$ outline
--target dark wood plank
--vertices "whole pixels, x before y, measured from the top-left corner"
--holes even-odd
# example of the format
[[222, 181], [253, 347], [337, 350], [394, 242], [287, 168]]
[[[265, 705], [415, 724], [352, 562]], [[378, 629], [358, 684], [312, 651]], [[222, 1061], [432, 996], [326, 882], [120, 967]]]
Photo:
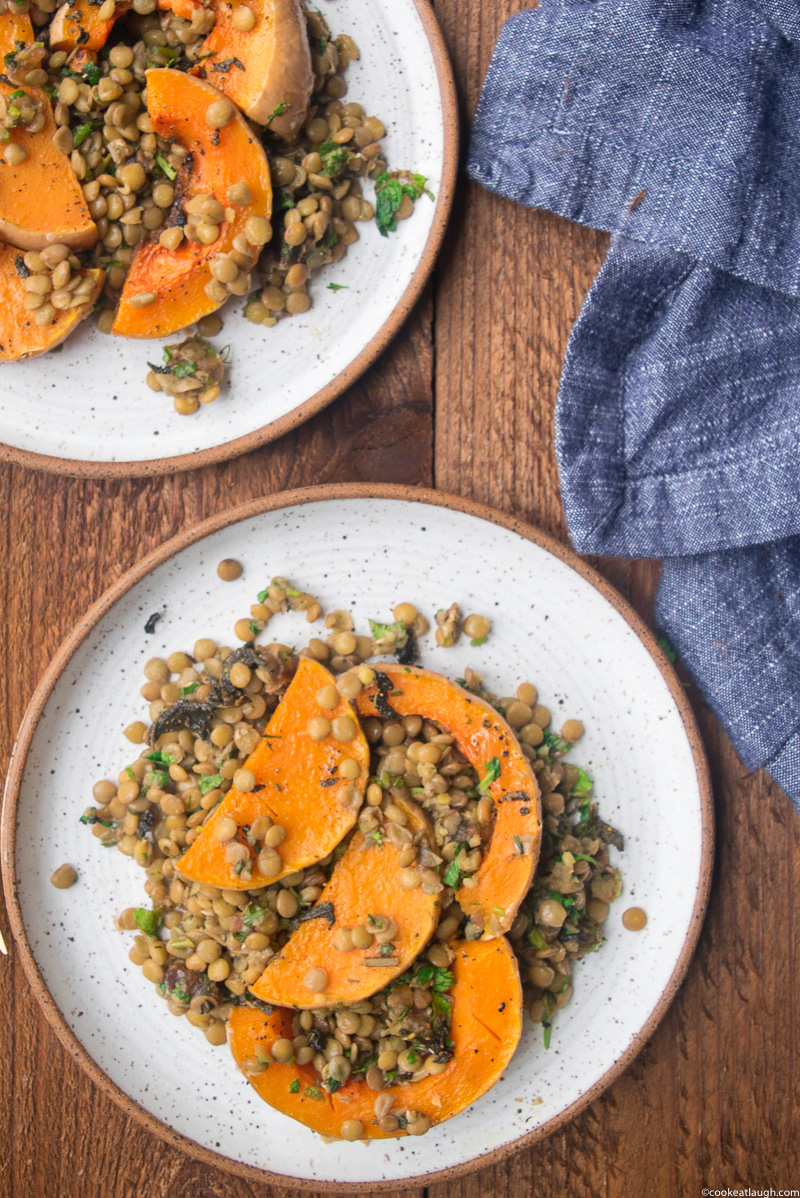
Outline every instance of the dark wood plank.
[[[7, 764], [13, 736], [35, 685], [58, 646], [89, 605], [130, 566], [169, 537], [212, 514], [266, 493], [329, 481], [365, 480], [428, 484], [432, 481], [432, 304], [430, 289], [391, 348], [347, 395], [293, 435], [236, 461], [170, 478], [116, 482], [67, 480], [0, 466], [0, 504], [4, 513], [0, 608], [3, 612], [6, 704], [0, 730], [0, 763]], [[219, 1168], [210, 1172], [138, 1125], [92, 1084], [62, 1048], [33, 999], [12, 946], [10, 958], [0, 958], [0, 1146], [0, 1195], [4, 1198], [248, 1198], [284, 1198], [290, 1191], [242, 1182]], [[10, 947], [11, 943], [4, 911], [0, 925]]]

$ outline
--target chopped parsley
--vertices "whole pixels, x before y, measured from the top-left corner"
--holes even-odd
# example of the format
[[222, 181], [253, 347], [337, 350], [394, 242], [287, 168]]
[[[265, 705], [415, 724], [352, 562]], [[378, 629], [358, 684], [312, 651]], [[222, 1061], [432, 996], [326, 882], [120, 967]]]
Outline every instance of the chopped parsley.
[[317, 1086], [306, 1086], [304, 1093], [304, 1096], [317, 1101], [322, 1101], [323, 1095]]
[[221, 786], [223, 779], [218, 773], [214, 775], [206, 775], [200, 777], [199, 785], [202, 796]]
[[78, 148], [88, 137], [92, 131], [93, 127], [91, 123], [86, 123], [76, 127], [73, 131], [73, 148]]
[[461, 871], [457, 861], [463, 849], [461, 845], [456, 855], [444, 876], [444, 884], [453, 888], [457, 887], [459, 883]]
[[194, 681], [188, 685], [180, 688], [180, 696], [183, 697], [194, 692], [200, 685], [198, 681]]
[[168, 767], [176, 763], [176, 758], [171, 755], [168, 751], [162, 750], [155, 750], [145, 755], [145, 759], [152, 762], [157, 765]]
[[495, 757], [484, 763], [484, 768], [486, 769], [486, 773], [476, 789], [481, 792], [485, 792], [493, 781], [497, 780], [500, 775], [500, 760]]
[[263, 906], [257, 903], [250, 903], [246, 908], [243, 915], [243, 923], [249, 927], [256, 923], [260, 922], [267, 908], [266, 905]]
[[349, 289], [348, 285], [342, 285], [334, 283], [329, 283], [327, 286], [328, 289], [334, 291], [334, 292], [345, 289]]
[[153, 910], [149, 910], [145, 908], [137, 908], [134, 913], [134, 918], [136, 925], [142, 932], [151, 937], [156, 935], [161, 924], [161, 916]]
[[322, 168], [319, 173], [327, 177], [332, 177], [340, 173], [346, 167], [349, 157], [349, 152], [346, 147], [334, 142], [322, 142], [317, 149], [322, 161]]
[[471, 639], [470, 643], [471, 647], [479, 647], [485, 644], [488, 638], [485, 635], [484, 637], [476, 638]]
[[162, 155], [157, 155], [155, 161], [161, 170], [168, 179], [173, 180], [177, 177], [177, 172]]
[[300, 1087], [300, 1083], [298, 1078], [294, 1079], [289, 1086], [289, 1093], [294, 1094], [299, 1093]]
[[447, 969], [427, 965], [421, 967], [416, 974], [416, 979], [421, 985], [427, 986], [430, 982], [435, 993], [446, 993], [452, 988], [454, 981], [454, 975]]
[[579, 796], [588, 794], [592, 788], [592, 781], [585, 769], [578, 767], [578, 778], [572, 789], [572, 795]]
[[386, 236], [397, 229], [396, 214], [405, 195], [415, 201], [424, 193], [428, 194], [432, 200], [434, 195], [426, 188], [427, 178], [420, 174], [412, 174], [408, 172], [398, 172], [394, 175], [384, 172], [377, 177], [375, 185], [376, 189], [376, 223], [382, 236]]
[[408, 639], [408, 629], [402, 621], [397, 621], [390, 624], [377, 622], [370, 619], [369, 622], [372, 638], [376, 645], [382, 643], [387, 646], [387, 651], [404, 648]]
[[[283, 114], [286, 110], [287, 106], [286, 102], [280, 102], [276, 107], [273, 112], [269, 115], [264, 123], [267, 128], [273, 119]], [[290, 205], [294, 207], [294, 204]]]

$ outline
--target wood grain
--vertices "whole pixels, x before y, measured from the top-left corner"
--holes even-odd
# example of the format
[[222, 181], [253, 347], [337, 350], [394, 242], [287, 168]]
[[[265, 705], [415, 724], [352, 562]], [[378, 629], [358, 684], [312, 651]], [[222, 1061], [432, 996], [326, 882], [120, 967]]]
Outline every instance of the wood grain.
[[[9, 467], [0, 468], [0, 504], [5, 515], [0, 576], [6, 707], [0, 730], [0, 763], [5, 764], [26, 703], [55, 648], [91, 602], [130, 565], [170, 536], [217, 511], [258, 495], [308, 483], [363, 480], [429, 484], [502, 507], [566, 540], [552, 440], [553, 407], [567, 335], [606, 249], [603, 236], [492, 197], [464, 181], [434, 283], [389, 351], [347, 395], [292, 436], [237, 461], [170, 478], [116, 482], [64, 480]], [[430, 1191], [430, 1198], [548, 1197], [673, 1198], [716, 1187], [800, 1187], [798, 921], [794, 908], [800, 873], [800, 824], [786, 799], [764, 775], [750, 776], [696, 692], [689, 688], [710, 758], [716, 793], [718, 854], [710, 910], [697, 954], [675, 1004], [637, 1061], [609, 1091], [562, 1131], [504, 1164]], [[33, 1001], [13, 951], [0, 965], [0, 1198], [276, 1198], [295, 1192], [244, 1183], [221, 1170], [209, 1172], [127, 1119], [69, 1060]], [[473, 115], [482, 78], [503, 19], [523, 5], [509, 0], [436, 0], [454, 62], [466, 121]], [[594, 563], [651, 625], [658, 564], [603, 559]]]

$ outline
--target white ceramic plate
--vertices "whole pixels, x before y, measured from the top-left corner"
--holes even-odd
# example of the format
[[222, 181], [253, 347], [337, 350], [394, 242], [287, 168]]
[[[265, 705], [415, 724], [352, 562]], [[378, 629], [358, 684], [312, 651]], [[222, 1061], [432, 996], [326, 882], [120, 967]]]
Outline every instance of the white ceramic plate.
[[[218, 400], [187, 419], [174, 412], [171, 399], [146, 388], [147, 361], [161, 361], [162, 347], [185, 336], [144, 342], [100, 334], [90, 319], [57, 352], [3, 366], [0, 416], [0, 453], [29, 465], [76, 474], [141, 474], [196, 467], [249, 450], [302, 422], [349, 386], [387, 344], [416, 300], [435, 259], [450, 206], [457, 154], [455, 93], [446, 52], [428, 0], [338, 0], [324, 11], [333, 32], [350, 32], [359, 46], [362, 58], [348, 68], [349, 95], [383, 120], [387, 130], [384, 145], [391, 168], [408, 168], [426, 175], [437, 201], [422, 196], [412, 217], [388, 237], [381, 237], [373, 222], [359, 227], [361, 235], [340, 263], [324, 268], [315, 280], [311, 310], [268, 329], [251, 326], [240, 313], [245, 301], [232, 299], [221, 312], [225, 327], [213, 343], [232, 346], [228, 385]], [[329, 281], [348, 289], [328, 291]]]
[[[51, 1019], [96, 1079], [107, 1074], [123, 1104], [164, 1134], [156, 1119], [191, 1141], [189, 1151], [221, 1153], [228, 1168], [257, 1167], [313, 1188], [358, 1181], [374, 1189], [497, 1159], [521, 1140], [551, 1130], [612, 1080], [649, 1035], [683, 976], [703, 916], [711, 861], [711, 814], [704, 760], [681, 688], [651, 637], [615, 593], [560, 546], [504, 517], [437, 493], [391, 488], [345, 487], [273, 497], [220, 517], [164, 546], [111, 589], [64, 646], [34, 697], [12, 759], [3, 821], [6, 898], [26, 965]], [[493, 618], [492, 635], [482, 648], [437, 649], [431, 635], [423, 639], [422, 663], [457, 678], [469, 663], [501, 694], [525, 678], [536, 683], [558, 726], [566, 716], [581, 716], [588, 731], [573, 757], [589, 769], [603, 816], [625, 833], [624, 896], [611, 910], [606, 946], [577, 966], [574, 1001], [555, 1021], [549, 1052], [528, 1020], [521, 1045], [503, 1079], [473, 1107], [420, 1139], [327, 1146], [311, 1132], [261, 1103], [223, 1049], [213, 1049], [186, 1021], [173, 1018], [127, 958], [131, 937], [113, 931], [112, 913], [143, 901], [142, 872], [115, 852], [106, 852], [78, 821], [96, 778], [116, 775], [132, 757], [121, 730], [142, 712], [138, 692], [146, 658], [192, 645], [201, 634], [230, 642], [234, 623], [273, 574], [286, 575], [319, 596], [325, 608], [347, 607], [363, 629], [368, 617], [384, 619], [402, 598], [429, 615], [452, 601]], [[309, 634], [302, 617], [288, 614], [269, 623], [269, 637], [294, 643]], [[81, 880], [68, 891], [53, 890], [48, 876], [64, 860], [73, 863]], [[632, 904], [645, 908], [648, 927], [638, 935], [622, 929], [621, 913]], [[234, 583], [219, 582], [214, 566], [226, 556], [245, 563], [244, 575]], [[144, 622], [155, 611], [165, 612], [153, 635], [145, 634]], [[12, 807], [19, 794], [15, 844]]]

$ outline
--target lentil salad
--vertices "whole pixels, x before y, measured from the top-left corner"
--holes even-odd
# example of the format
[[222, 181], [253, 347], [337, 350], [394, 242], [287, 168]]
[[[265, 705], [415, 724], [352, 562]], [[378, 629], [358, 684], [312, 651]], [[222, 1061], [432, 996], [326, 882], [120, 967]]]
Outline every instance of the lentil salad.
[[[44, 120], [43, 104], [51, 104], [56, 128], [52, 140], [71, 165], [99, 235], [91, 249], [79, 250], [60, 243], [18, 254], [26, 321], [45, 327], [70, 308], [88, 309], [97, 289], [86, 270], [102, 271], [103, 286], [98, 303], [97, 327], [108, 333], [138, 245], [154, 242], [170, 248], [188, 239], [213, 246], [231, 213], [248, 200], [246, 183], [233, 183], [225, 195], [200, 195], [182, 204], [180, 182], [188, 161], [181, 145], [157, 135], [147, 110], [146, 72], [166, 66], [172, 71], [202, 70], [202, 48], [215, 20], [213, 4], [201, 5], [189, 19], [170, 11], [156, 12], [156, 0], [136, 0], [117, 23], [107, 45], [93, 57], [84, 51], [49, 50], [47, 33], [57, 15], [55, 0], [36, 6], [24, 0], [13, 11], [31, 14], [38, 41], [18, 49], [6, 66], [16, 100], [0, 97], [0, 139], [5, 140], [4, 162], [11, 166], [27, 153], [15, 139], [15, 129], [38, 130]], [[407, 171], [390, 171], [381, 144], [386, 128], [357, 102], [347, 99], [346, 70], [359, 56], [358, 46], [347, 34], [332, 36], [319, 12], [306, 13], [315, 84], [299, 137], [285, 142], [267, 123], [258, 131], [269, 158], [275, 201], [272, 218], [251, 217], [230, 253], [211, 255], [206, 293], [217, 303], [240, 296], [247, 321], [269, 327], [310, 307], [309, 279], [323, 266], [338, 261], [358, 236], [358, 225], [374, 219], [383, 235], [412, 213], [415, 202], [427, 189], [426, 179]], [[169, 394], [178, 413], [191, 414], [218, 398], [226, 354], [211, 348], [207, 339], [222, 332], [222, 318], [214, 311], [195, 322], [193, 339], [164, 350], [164, 363], [149, 363], [148, 387]], [[223, 98], [208, 107], [208, 123], [230, 121], [231, 103]], [[376, 185], [376, 203], [363, 197], [364, 182]], [[142, 292], [133, 299], [146, 309], [152, 293]], [[235, 10], [241, 24], [250, 10], [242, 3]], [[8, 9], [6, 0], [0, 0], [0, 20]], [[282, 229], [282, 238], [273, 237], [273, 223]], [[327, 289], [338, 291], [342, 285], [331, 281]], [[208, 354], [207, 370], [197, 359]]]
[[[124, 735], [143, 750], [114, 783], [104, 779], [94, 786], [95, 804], [81, 816], [103, 845], [116, 846], [146, 870], [151, 909], [129, 908], [118, 917], [119, 928], [138, 932], [129, 955], [176, 1015], [183, 1015], [215, 1045], [225, 1042], [225, 1024], [236, 1005], [258, 1005], [249, 990], [301, 921], [324, 918], [319, 899], [347, 843], [310, 867], [255, 890], [225, 890], [193, 883], [181, 876], [179, 860], [232, 785], [241, 791], [254, 785], [243, 762], [259, 741], [302, 656], [324, 662], [336, 676], [336, 692], [354, 699], [372, 681], [391, 628], [393, 652], [399, 656], [431, 627], [410, 602], [396, 606], [392, 625], [371, 621], [371, 636], [356, 634], [350, 614], [340, 609], [325, 616], [327, 637], [312, 637], [303, 649], [253, 643], [276, 612], [292, 609], [312, 623], [324, 618], [318, 599], [279, 577], [260, 593], [249, 618], [236, 621], [237, 651], [202, 637], [192, 650], [147, 662], [142, 693], [148, 717], [129, 726]], [[416, 1081], [443, 1071], [448, 1061], [447, 1022], [451, 1005], [453, 939], [479, 939], [487, 929], [465, 916], [454, 896], [460, 880], [474, 875], [492, 833], [492, 801], [481, 791], [481, 780], [443, 724], [413, 716], [363, 719], [370, 750], [369, 778], [356, 829], [377, 845], [386, 836], [401, 852], [400, 886], [424, 889], [438, 897], [442, 908], [434, 938], [409, 969], [366, 1001], [295, 1012], [290, 1037], [242, 1063], [246, 1076], [256, 1077], [274, 1062], [292, 1059], [315, 1068], [320, 1086], [331, 1092], [353, 1077], [375, 1092], [375, 1120], [383, 1130], [422, 1134], [431, 1124], [423, 1113], [393, 1111], [383, 1091], [394, 1080]], [[609, 846], [622, 847], [621, 837], [598, 817], [587, 772], [563, 759], [584, 731], [579, 720], [566, 720], [557, 734], [533, 684], [525, 682], [505, 698], [485, 689], [481, 675], [469, 669], [458, 684], [496, 706], [512, 727], [541, 787], [544, 822], [542, 849], [534, 881], [507, 935], [521, 964], [529, 1016], [543, 1027], [546, 1048], [554, 1015], [572, 999], [573, 962], [601, 945], [608, 907], [620, 894], [620, 872], [609, 862]], [[398, 929], [383, 912], [365, 912], [363, 922], [334, 933], [337, 951], [374, 947], [379, 957], [392, 947]], [[410, 798], [431, 818], [433, 839], [409, 835], [401, 805]], [[261, 849], [278, 855], [286, 831], [268, 819], [252, 832]], [[326, 979], [312, 963], [306, 981], [324, 993]], [[191, 716], [210, 703], [218, 705], [202, 728]], [[340, 1130], [343, 1138], [359, 1139], [364, 1129], [356, 1121]], [[459, 634], [464, 624], [451, 605], [443, 609]]]

